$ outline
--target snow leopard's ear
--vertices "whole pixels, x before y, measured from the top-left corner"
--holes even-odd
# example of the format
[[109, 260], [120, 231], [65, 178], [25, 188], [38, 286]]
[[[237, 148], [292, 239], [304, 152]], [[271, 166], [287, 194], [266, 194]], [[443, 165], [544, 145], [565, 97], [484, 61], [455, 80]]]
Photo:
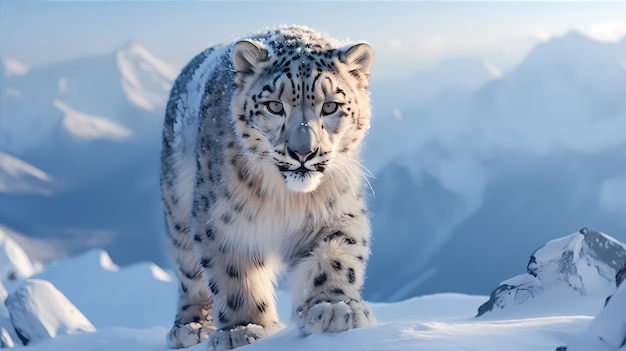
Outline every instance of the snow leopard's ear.
[[359, 87], [367, 87], [370, 69], [373, 59], [373, 52], [371, 47], [366, 43], [359, 43], [343, 49], [339, 54], [339, 58], [342, 63], [346, 64], [350, 74], [360, 81]]
[[241, 40], [234, 45], [231, 56], [234, 68], [238, 76], [245, 76], [253, 74], [255, 70], [255, 68], [259, 63], [267, 61], [269, 57], [267, 49], [260, 43], [250, 40]]

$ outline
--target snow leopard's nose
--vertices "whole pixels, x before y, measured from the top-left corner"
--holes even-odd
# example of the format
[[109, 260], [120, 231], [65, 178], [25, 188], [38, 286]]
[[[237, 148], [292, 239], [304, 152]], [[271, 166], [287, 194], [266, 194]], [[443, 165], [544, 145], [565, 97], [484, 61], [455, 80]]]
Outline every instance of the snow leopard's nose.
[[317, 137], [313, 130], [308, 123], [300, 123], [297, 128], [293, 129], [289, 136], [289, 139], [287, 143], [287, 150], [291, 157], [303, 163], [314, 154], [318, 147], [318, 142]]
[[303, 164], [308, 160], [313, 157], [314, 157], [314, 155], [317, 151], [317, 149], [313, 151], [309, 151], [305, 153], [303, 153], [296, 151], [292, 150], [289, 148], [287, 148], [288, 154], [293, 158], [297, 160], [302, 164]]

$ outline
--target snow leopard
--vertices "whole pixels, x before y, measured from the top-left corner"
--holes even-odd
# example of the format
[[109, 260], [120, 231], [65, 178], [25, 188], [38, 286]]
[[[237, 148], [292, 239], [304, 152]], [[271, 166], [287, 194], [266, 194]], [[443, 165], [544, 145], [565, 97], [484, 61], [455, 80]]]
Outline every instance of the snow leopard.
[[302, 335], [326, 332], [331, 333], [375, 325], [376, 319], [361, 295], [366, 262], [370, 253], [370, 228], [366, 203], [367, 173], [360, 160], [361, 143], [370, 125], [371, 112], [368, 85], [373, 52], [367, 42], [343, 43], [306, 27], [284, 26], [266, 30], [234, 42], [208, 48], [190, 61], [175, 80], [166, 108], [161, 159], [161, 190], [169, 245], [179, 282], [177, 311], [174, 323], [166, 338], [170, 348], [183, 348], [208, 340], [209, 350], [227, 350], [252, 343], [283, 328], [276, 310], [274, 288], [284, 277], [292, 294], [292, 323]]

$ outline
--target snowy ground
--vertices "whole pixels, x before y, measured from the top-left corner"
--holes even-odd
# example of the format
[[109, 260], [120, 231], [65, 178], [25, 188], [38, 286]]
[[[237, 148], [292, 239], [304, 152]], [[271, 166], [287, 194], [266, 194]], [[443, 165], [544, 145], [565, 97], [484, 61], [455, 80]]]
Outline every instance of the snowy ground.
[[[518, 318], [504, 311], [474, 319], [477, 309], [488, 297], [457, 294], [438, 294], [418, 297], [400, 303], [372, 303], [372, 308], [379, 321], [378, 327], [355, 330], [339, 334], [330, 334], [301, 337], [295, 329], [288, 327], [275, 335], [242, 350], [421, 350], [506, 350], [513, 351], [540, 350], [553, 351], [559, 346], [567, 344], [583, 332], [593, 319], [590, 315], [576, 315], [576, 304], [572, 304], [571, 315], [542, 315], [540, 306], [536, 308], [531, 318]], [[122, 268], [117, 267], [104, 251], [93, 251], [76, 258], [62, 261], [47, 267], [33, 278], [49, 280], [72, 301], [95, 326], [96, 332], [60, 336], [28, 345], [15, 347], [36, 351], [65, 351], [69, 350], [92, 351], [166, 351], [165, 337], [173, 316], [175, 304], [176, 283], [172, 276], [149, 262]], [[289, 298], [285, 292], [279, 291], [277, 296], [281, 318], [287, 325], [289, 316]], [[19, 282], [4, 282], [9, 293], [19, 286]], [[198, 345], [188, 349], [192, 351], [206, 350], [206, 345]], [[598, 301], [594, 315], [601, 310], [603, 301]]]

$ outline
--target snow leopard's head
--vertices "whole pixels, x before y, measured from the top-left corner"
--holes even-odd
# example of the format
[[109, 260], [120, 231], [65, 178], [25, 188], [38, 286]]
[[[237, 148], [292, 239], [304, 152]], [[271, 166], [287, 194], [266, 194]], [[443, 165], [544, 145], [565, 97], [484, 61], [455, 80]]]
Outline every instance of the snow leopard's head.
[[314, 41], [295, 36], [285, 36], [264, 44], [258, 41], [246, 40], [237, 42], [232, 51], [232, 60], [236, 75], [236, 89], [232, 105], [233, 116], [236, 120], [237, 131], [244, 148], [245, 152], [267, 162], [272, 162], [283, 177], [288, 188], [297, 192], [313, 192], [331, 171], [351, 178], [360, 171], [357, 160], [359, 147], [370, 122], [369, 96], [367, 91], [369, 71], [374, 56], [369, 45], [362, 43], [339, 48], [333, 47], [329, 41], [316, 37]]

